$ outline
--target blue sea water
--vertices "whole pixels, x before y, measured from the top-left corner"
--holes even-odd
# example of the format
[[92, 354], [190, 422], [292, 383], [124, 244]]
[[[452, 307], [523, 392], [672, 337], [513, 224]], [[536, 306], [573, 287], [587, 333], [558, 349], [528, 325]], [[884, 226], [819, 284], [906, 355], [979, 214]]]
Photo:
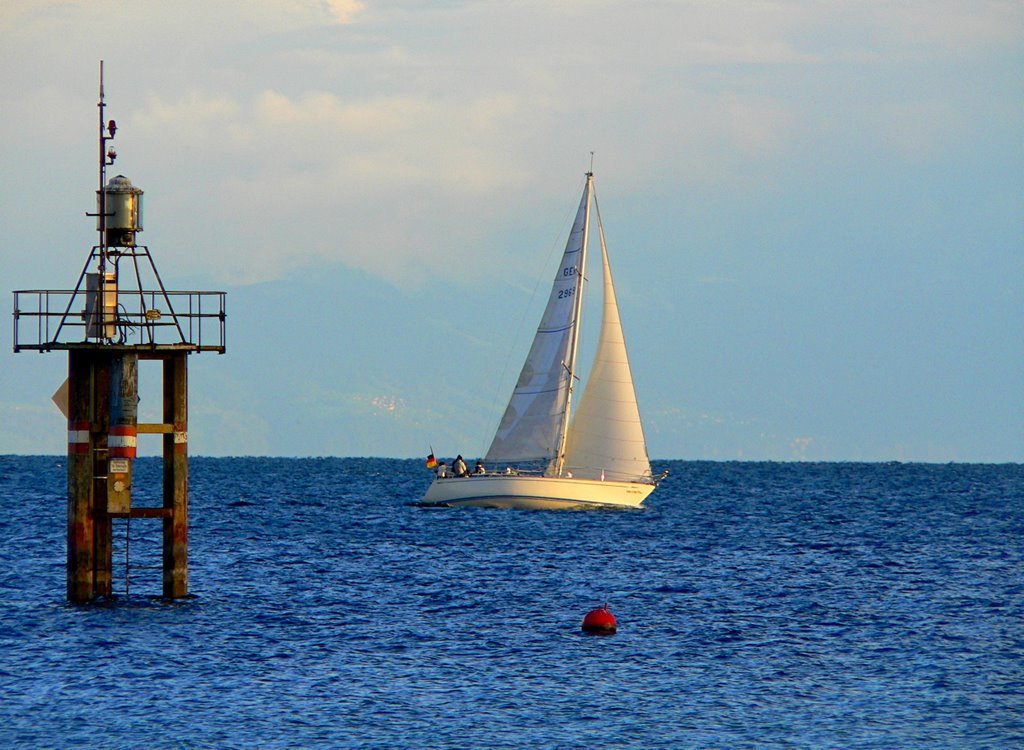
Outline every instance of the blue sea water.
[[[655, 462], [672, 473], [639, 511], [550, 512], [416, 507], [429, 478], [420, 461], [380, 459], [190, 459], [190, 599], [171, 603], [160, 601], [160, 522], [142, 519], [115, 525], [115, 602], [77, 607], [65, 603], [65, 471], [63, 457], [1, 457], [0, 464], [0, 748], [405, 748], [1024, 748], [1024, 466]], [[618, 634], [596, 637], [579, 631], [583, 614], [606, 601], [619, 621]], [[159, 462], [138, 460], [135, 503], [158, 505]]]

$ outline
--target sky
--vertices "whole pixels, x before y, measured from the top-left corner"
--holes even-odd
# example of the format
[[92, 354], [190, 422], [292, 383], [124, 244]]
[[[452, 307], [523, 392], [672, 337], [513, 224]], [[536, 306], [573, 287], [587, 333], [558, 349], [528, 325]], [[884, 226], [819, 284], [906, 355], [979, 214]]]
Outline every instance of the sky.
[[[99, 60], [104, 61], [107, 116], [118, 120], [116, 168], [145, 191], [144, 240], [169, 288], [227, 291], [228, 353], [190, 356], [189, 451], [202, 455], [371, 456], [478, 455], [486, 451], [533, 336], [591, 159], [650, 456], [654, 459], [1020, 462], [1024, 457], [1024, 7], [1014, 0], [776, 1], [226, 0], [135, 1], [7, 0], [0, 7], [0, 277], [6, 290], [71, 288], [96, 238], [94, 223]], [[0, 327], [0, 455], [65, 453], [66, 427], [50, 397], [67, 374], [65, 353], [12, 352], [12, 325]], [[159, 401], [159, 380], [143, 367], [140, 412]], [[139, 454], [158, 454], [160, 439], [141, 436]]]

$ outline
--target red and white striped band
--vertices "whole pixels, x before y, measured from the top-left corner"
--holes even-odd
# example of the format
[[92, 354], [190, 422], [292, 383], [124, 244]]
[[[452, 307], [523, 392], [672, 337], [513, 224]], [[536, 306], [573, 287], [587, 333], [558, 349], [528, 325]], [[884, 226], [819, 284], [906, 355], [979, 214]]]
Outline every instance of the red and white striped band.
[[68, 454], [84, 454], [88, 453], [90, 440], [90, 423], [87, 421], [80, 421], [76, 422], [69, 422], [68, 429]]
[[111, 425], [108, 439], [108, 456], [119, 458], [136, 458], [137, 431], [135, 426], [117, 425]]

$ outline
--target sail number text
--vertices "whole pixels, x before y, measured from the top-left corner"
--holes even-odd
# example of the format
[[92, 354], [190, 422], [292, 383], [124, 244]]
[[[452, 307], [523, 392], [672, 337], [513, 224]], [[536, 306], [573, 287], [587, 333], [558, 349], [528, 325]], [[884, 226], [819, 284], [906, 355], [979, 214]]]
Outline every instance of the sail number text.
[[[571, 298], [575, 293], [575, 286], [558, 291], [558, 299], [564, 299]], [[577, 268], [574, 266], [567, 266], [569, 267], [564, 267], [562, 273], [563, 277], [571, 277], [577, 275]]]

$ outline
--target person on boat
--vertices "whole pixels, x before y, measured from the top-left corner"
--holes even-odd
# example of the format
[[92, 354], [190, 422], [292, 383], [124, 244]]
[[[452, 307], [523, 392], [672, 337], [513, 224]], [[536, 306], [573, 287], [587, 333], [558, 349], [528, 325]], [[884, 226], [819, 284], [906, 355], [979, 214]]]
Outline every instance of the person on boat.
[[486, 470], [484, 466], [480, 460], [477, 460], [473, 472], [474, 475], [486, 475]]
[[464, 460], [460, 453], [453, 462], [453, 472], [455, 477], [463, 477], [467, 475], [467, 468]]
[[438, 465], [436, 469], [436, 474], [437, 478], [447, 478], [448, 475], [446, 463], [442, 460]]

